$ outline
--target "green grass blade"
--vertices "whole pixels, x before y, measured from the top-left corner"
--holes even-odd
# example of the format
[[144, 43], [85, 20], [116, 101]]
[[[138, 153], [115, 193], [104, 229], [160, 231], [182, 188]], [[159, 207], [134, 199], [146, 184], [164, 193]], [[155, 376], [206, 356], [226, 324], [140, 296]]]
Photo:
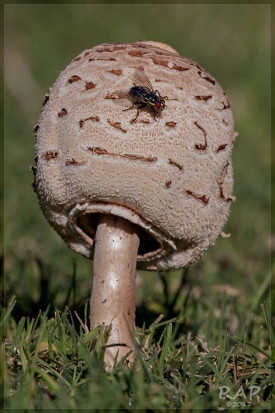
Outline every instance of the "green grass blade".
[[[244, 348], [248, 349], [249, 351], [253, 351], [247, 346], [250, 346], [254, 348], [256, 350], [264, 355], [269, 359], [272, 360], [272, 354], [268, 353], [267, 351], [261, 348], [253, 343], [247, 341], [245, 342], [241, 339], [237, 337], [233, 337], [233, 341], [234, 340], [240, 344], [244, 346]], [[254, 352], [253, 354], [257, 359], [257, 357]]]
[[[2, 331], [2, 329], [8, 319], [9, 318], [12, 311], [16, 303], [16, 301], [15, 296], [12, 296], [12, 297], [8, 303], [7, 309], [3, 311], [1, 315], [0, 324], [0, 331]], [[1, 339], [3, 338], [2, 336]]]
[[272, 267], [268, 272], [265, 277], [258, 290], [251, 304], [251, 310], [249, 320], [248, 318], [247, 331], [249, 332], [251, 328], [252, 320], [252, 315], [257, 312], [257, 310], [264, 295], [266, 291], [270, 286], [271, 280], [271, 274], [275, 267], [275, 262]]
[[171, 344], [172, 328], [172, 323], [168, 323], [170, 324], [166, 327], [166, 333], [164, 343], [162, 349], [162, 350], [159, 361], [160, 365], [162, 365], [166, 356], [167, 355], [168, 355]]

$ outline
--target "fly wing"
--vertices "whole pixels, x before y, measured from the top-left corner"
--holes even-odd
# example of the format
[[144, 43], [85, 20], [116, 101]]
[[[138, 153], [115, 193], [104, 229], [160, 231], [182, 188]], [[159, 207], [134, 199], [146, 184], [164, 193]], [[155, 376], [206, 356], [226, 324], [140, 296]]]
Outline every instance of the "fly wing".
[[136, 86], [142, 86], [152, 91], [154, 90], [152, 85], [150, 81], [144, 71], [139, 69], [135, 69], [134, 76], [134, 82]]
[[113, 92], [112, 93], [112, 98], [114, 103], [120, 106], [126, 107], [129, 106], [129, 99], [131, 99], [131, 97], [129, 93], [129, 89], [119, 89], [121, 90], [116, 90]]
[[115, 90], [113, 93], [113, 99], [128, 99], [130, 98], [129, 89], [121, 89], [119, 90]]

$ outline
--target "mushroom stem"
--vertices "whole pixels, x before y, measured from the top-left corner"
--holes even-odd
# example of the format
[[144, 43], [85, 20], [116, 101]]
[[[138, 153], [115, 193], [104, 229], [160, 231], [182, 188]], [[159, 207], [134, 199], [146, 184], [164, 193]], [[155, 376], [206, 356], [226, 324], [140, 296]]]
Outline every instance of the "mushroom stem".
[[[104, 359], [107, 365], [107, 369], [111, 369], [114, 363], [115, 357], [118, 351], [118, 361], [123, 357], [132, 349], [134, 350], [135, 324], [135, 288], [136, 266], [139, 243], [138, 228], [134, 224], [119, 217], [108, 215], [101, 215], [98, 223], [95, 240], [95, 245], [93, 265], [93, 282], [91, 295], [90, 316], [90, 328], [92, 329], [100, 325], [111, 326], [110, 333], [108, 339], [108, 345], [117, 343], [118, 345], [106, 348]], [[131, 364], [134, 359], [134, 352], [127, 357], [127, 361]]]

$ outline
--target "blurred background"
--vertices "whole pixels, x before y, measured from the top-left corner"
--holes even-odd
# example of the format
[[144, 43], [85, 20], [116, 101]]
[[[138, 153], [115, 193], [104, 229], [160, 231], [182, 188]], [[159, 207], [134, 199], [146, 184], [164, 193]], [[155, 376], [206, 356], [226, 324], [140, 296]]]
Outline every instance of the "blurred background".
[[[227, 293], [230, 302], [228, 319], [233, 333], [244, 327], [248, 317], [257, 318], [261, 298], [265, 299], [266, 281], [271, 265], [270, 190], [271, 186], [270, 163], [271, 142], [270, 137], [270, 70], [271, 6], [266, 4], [218, 5], [213, 4], [103, 5], [5, 5], [5, 200], [4, 260], [6, 301], [13, 293], [18, 297], [14, 316], [35, 315], [49, 303], [53, 305], [81, 306], [90, 296], [92, 263], [69, 250], [46, 221], [43, 216], [32, 188], [32, 174], [29, 169], [34, 157], [34, 127], [41, 111], [44, 97], [63, 68], [83, 50], [105, 42], [131, 42], [139, 40], [153, 40], [168, 43], [183, 55], [198, 62], [216, 78], [229, 97], [235, 121], [235, 128], [239, 134], [233, 152], [233, 162], [235, 179], [234, 194], [238, 200], [232, 204], [230, 217], [224, 231], [231, 234], [230, 238], [218, 239], [216, 245], [209, 250], [198, 263], [190, 267], [188, 271], [166, 274], [146, 273], [137, 277], [137, 324], [160, 312], [167, 313], [165, 306], [169, 292], [180, 291], [183, 298], [177, 297], [177, 307], [186, 306], [185, 325], [203, 323], [205, 312], [217, 308], [213, 316], [218, 317], [221, 294]], [[197, 305], [189, 310], [186, 298], [188, 294]], [[261, 290], [260, 300], [254, 299]]]

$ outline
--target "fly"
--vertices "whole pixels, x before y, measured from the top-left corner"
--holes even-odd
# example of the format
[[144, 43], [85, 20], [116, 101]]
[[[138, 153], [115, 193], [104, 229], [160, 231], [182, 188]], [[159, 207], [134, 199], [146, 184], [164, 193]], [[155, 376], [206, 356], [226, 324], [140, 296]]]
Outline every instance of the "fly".
[[135, 122], [139, 115], [141, 109], [147, 106], [152, 110], [155, 121], [156, 119], [156, 114], [158, 110], [162, 111], [166, 108], [165, 101], [166, 96], [164, 97], [161, 96], [158, 90], [154, 90], [154, 89], [150, 81], [144, 71], [136, 68], [134, 75], [134, 86], [127, 90], [123, 90], [115, 91], [115, 94], [120, 98], [128, 98], [133, 102], [132, 106], [123, 110], [126, 111], [132, 109], [136, 104], [137, 108], [137, 113], [135, 118], [130, 121], [131, 124]]

